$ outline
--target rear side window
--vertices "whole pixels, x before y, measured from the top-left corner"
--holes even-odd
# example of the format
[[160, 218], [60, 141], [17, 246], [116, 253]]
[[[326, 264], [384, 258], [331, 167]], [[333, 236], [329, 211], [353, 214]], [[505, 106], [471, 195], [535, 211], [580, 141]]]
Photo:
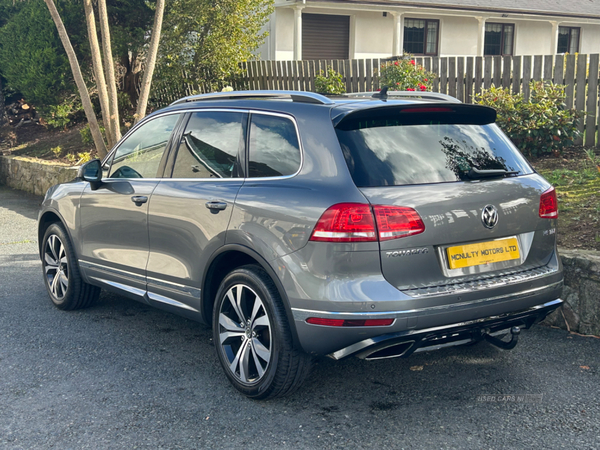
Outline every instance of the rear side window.
[[301, 162], [300, 149], [295, 125], [290, 119], [278, 116], [259, 114], [253, 114], [251, 119], [249, 153], [249, 177], [271, 177], [292, 175], [299, 170]]
[[350, 120], [339, 124], [336, 131], [345, 158], [355, 184], [359, 187], [364, 187], [452, 182], [469, 180], [469, 169], [486, 170], [503, 170], [525, 174], [532, 173], [532, 169], [521, 154], [495, 124], [478, 125], [469, 123], [464, 117], [457, 117], [459, 123], [452, 123], [452, 115], [441, 121], [438, 114], [428, 121], [426, 115], [422, 114], [404, 120], [396, 113], [383, 118], [380, 113], [375, 120], [362, 116], [360, 120]]
[[243, 150], [245, 133], [244, 126], [247, 117], [245, 113], [204, 111], [192, 114], [187, 124], [178, 147], [172, 178], [228, 178], [240, 176], [238, 157], [240, 150]]

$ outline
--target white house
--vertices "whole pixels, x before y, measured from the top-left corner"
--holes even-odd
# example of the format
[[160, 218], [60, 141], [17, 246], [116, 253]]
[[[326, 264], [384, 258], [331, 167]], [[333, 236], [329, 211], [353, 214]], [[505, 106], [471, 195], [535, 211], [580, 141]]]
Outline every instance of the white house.
[[600, 53], [600, 0], [497, 0], [492, 2], [481, 0], [416, 0], [410, 1], [388, 0], [276, 0], [274, 12], [267, 26], [270, 34], [260, 51], [262, 59], [277, 60], [385, 58], [407, 52], [415, 55], [438, 56], [530, 55], [544, 55], [562, 53]]

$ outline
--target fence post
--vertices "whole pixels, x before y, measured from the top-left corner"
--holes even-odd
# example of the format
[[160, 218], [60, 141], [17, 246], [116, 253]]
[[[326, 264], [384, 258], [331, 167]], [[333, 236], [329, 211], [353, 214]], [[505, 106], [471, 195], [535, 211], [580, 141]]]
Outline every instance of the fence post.
[[531, 74], [532, 56], [523, 56], [523, 78], [522, 85], [523, 93], [525, 101], [528, 101], [530, 96], [530, 90], [529, 85], [531, 78]]
[[473, 75], [474, 63], [474, 59], [472, 56], [468, 56], [466, 64], [466, 80], [465, 89], [466, 93], [465, 98], [465, 103], [473, 103], [473, 88], [474, 82]]
[[[587, 76], [586, 77], [587, 65], [587, 61], [588, 59], [586, 54], [579, 54], [577, 58], [576, 86], [575, 97], [575, 108], [579, 111], [585, 111], [586, 82]], [[578, 129], [581, 135], [574, 141], [575, 145], [582, 145], [583, 143], [584, 121], [585, 117], [583, 117], [579, 120]]]
[[576, 62], [575, 59], [575, 55], [567, 55], [567, 60], [565, 74], [565, 79], [564, 83], [566, 86], [565, 92], [566, 96], [565, 102], [568, 109], [573, 107], [574, 93], [575, 71], [575, 66]]
[[586, 111], [587, 113], [585, 131], [586, 129], [585, 142], [585, 146], [596, 146], [596, 123], [599, 116], [597, 112], [598, 108], [598, 89], [599, 67], [600, 54], [590, 54], [588, 84], [588, 94]]
[[457, 97], [461, 102], [465, 102], [465, 57], [458, 57], [457, 60]]
[[522, 56], [514, 56], [513, 59], [513, 66], [512, 75], [513, 79], [512, 88], [512, 94], [519, 94], [521, 91], [521, 70]]

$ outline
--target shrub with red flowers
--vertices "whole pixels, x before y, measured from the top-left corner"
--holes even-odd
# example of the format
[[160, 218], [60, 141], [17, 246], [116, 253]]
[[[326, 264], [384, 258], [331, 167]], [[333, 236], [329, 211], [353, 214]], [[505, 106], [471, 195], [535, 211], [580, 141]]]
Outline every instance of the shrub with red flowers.
[[435, 74], [428, 72], [409, 55], [405, 55], [403, 59], [392, 61], [382, 64], [380, 71], [380, 86], [388, 86], [388, 90], [401, 91], [430, 91]]

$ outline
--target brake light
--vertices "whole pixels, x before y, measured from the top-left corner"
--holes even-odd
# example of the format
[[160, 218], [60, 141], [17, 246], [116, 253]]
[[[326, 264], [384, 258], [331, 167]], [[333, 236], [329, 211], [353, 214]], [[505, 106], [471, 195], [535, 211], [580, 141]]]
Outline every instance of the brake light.
[[377, 241], [377, 236], [373, 217], [370, 206], [366, 204], [350, 203], [340, 203], [332, 206], [324, 212], [316, 225], [311, 237], [311, 241], [336, 242], [366, 242]]
[[347, 203], [332, 205], [320, 218], [311, 236], [311, 241], [334, 242], [370, 242], [390, 240], [418, 234], [424, 232], [425, 226], [417, 211], [412, 208], [380, 205], [371, 206], [367, 204]]
[[542, 194], [540, 199], [539, 214], [539, 218], [546, 218], [550, 219], [558, 217], [558, 205], [556, 193], [554, 187], [552, 187], [546, 191]]
[[406, 207], [401, 207], [376, 205], [372, 208], [374, 209], [378, 231], [380, 241], [395, 239], [421, 233], [425, 231], [425, 226], [417, 211], [412, 208]]
[[422, 107], [418, 108], [409, 108], [403, 109], [399, 112], [406, 113], [423, 113], [444, 112], [453, 112], [453, 108], [443, 107]]
[[312, 317], [305, 320], [308, 324], [319, 325], [339, 327], [346, 327], [369, 326], [388, 326], [393, 324], [394, 320], [393, 318], [387, 319], [353, 319], [349, 320], [343, 319], [330, 319], [324, 318]]

